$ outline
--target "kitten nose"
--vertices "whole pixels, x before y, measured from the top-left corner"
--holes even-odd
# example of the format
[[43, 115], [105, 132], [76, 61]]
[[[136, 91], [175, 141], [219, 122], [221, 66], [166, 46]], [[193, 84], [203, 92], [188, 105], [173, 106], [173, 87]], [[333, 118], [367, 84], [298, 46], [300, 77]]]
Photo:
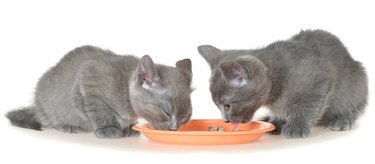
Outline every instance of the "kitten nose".
[[227, 119], [225, 112], [222, 111], [221, 113], [222, 119], [225, 123], [229, 123], [230, 122], [229, 119]]
[[169, 130], [172, 131], [177, 131], [178, 129], [178, 127], [169, 127]]
[[178, 121], [173, 119], [172, 118], [169, 128], [169, 130], [175, 131], [178, 130], [179, 126], [178, 125]]

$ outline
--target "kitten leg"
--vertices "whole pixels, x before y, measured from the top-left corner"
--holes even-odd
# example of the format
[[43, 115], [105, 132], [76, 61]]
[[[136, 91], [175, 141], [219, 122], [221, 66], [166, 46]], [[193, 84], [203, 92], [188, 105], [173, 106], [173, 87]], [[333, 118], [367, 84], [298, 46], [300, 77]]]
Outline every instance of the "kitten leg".
[[292, 97], [290, 97], [286, 107], [287, 108], [286, 119], [286, 123], [283, 127], [282, 134], [288, 138], [304, 138], [308, 137], [310, 132], [310, 128], [318, 121], [324, 112], [325, 108], [324, 108], [326, 101], [326, 96], [320, 94], [306, 93], [302, 93], [300, 94], [296, 94]]
[[279, 119], [273, 116], [268, 116], [264, 118], [263, 118], [262, 122], [263, 121], [273, 124], [276, 127], [275, 130], [268, 132], [269, 134], [276, 135], [280, 135], [282, 131], [283, 126], [287, 123], [285, 122], [287, 121]]
[[[102, 138], [118, 138], [123, 137], [138, 136], [140, 133], [131, 129], [135, 123], [136, 115], [131, 106], [127, 94], [125, 94], [128, 86], [127, 79], [124, 79], [122, 72], [113, 67], [109, 63], [97, 61], [88, 61], [83, 63], [80, 69], [78, 77], [79, 85], [79, 94], [83, 100], [83, 108], [91, 122], [93, 130], [97, 137]], [[78, 100], [80, 96], [77, 96]], [[79, 104], [79, 101], [76, 103]]]
[[69, 125], [61, 125], [59, 126], [58, 126], [53, 127], [57, 130], [68, 133], [75, 133], [88, 132], [88, 130], [83, 128], [79, 126]]
[[123, 132], [121, 128], [121, 125], [117, 119], [116, 114], [110, 107], [101, 97], [97, 96], [85, 96], [84, 99], [84, 108], [90, 120], [93, 125], [94, 132], [95, 134], [98, 138], [120, 138], [123, 136]]
[[[124, 109], [123, 105], [122, 107], [115, 108], [117, 107], [117, 105], [113, 105], [113, 109], [117, 115], [116, 115], [120, 125], [123, 135], [123, 137], [135, 137], [140, 135], [140, 133], [139, 132], [132, 129], [132, 125], [133, 126], [137, 123], [135, 114], [131, 113], [132, 109]], [[121, 103], [112, 102], [113, 104], [119, 104]], [[125, 100], [124, 102], [126, 102]]]
[[124, 126], [123, 131], [123, 137], [136, 137], [140, 135], [140, 132], [133, 130], [132, 127], [138, 122], [134, 122], [130, 123], [128, 126]]
[[336, 131], [346, 131], [351, 129], [352, 127], [352, 123], [353, 121], [351, 119], [343, 117], [336, 117], [338, 118], [334, 120], [336, 121], [331, 121], [331, 122], [328, 126], [331, 130]]
[[[123, 136], [123, 132], [121, 126], [119, 115], [113, 108], [111, 103], [109, 103], [112, 99], [108, 96], [112, 94], [111, 93], [114, 75], [113, 76], [113, 71], [111, 66], [105, 63], [98, 61], [87, 61], [81, 64], [78, 72], [77, 79], [78, 91], [81, 97], [77, 96], [76, 104], [83, 107], [83, 111], [91, 122], [91, 126], [95, 134], [99, 138], [120, 138]], [[83, 104], [78, 103], [80, 98]]]
[[128, 119], [128, 117], [121, 117], [121, 124], [123, 135], [123, 137], [136, 137], [140, 135], [140, 132], [133, 130], [132, 127], [138, 122], [134, 119]]
[[[83, 118], [74, 120], [71, 124], [67, 123], [66, 122], [62, 124], [54, 125], [53, 128], [60, 131], [70, 133], [90, 132], [92, 131], [92, 127], [90, 122], [86, 119], [82, 119], [84, 118], [88, 118], [87, 114], [84, 109], [84, 103], [83, 105], [84, 100], [82, 95], [79, 90], [79, 85], [75, 85], [75, 87], [73, 93], [73, 107], [77, 110], [79, 111], [80, 115], [82, 115], [82, 117]], [[74, 122], [74, 126], [73, 124]]]
[[326, 113], [321, 117], [323, 118], [319, 121], [319, 125], [322, 126], [328, 127], [330, 129], [334, 131], [346, 131], [351, 129], [353, 123], [358, 116], [358, 114], [349, 113], [347, 114], [340, 114], [334, 113], [331, 111], [335, 109], [331, 108], [328, 108]]
[[[333, 95], [330, 99], [329, 106], [326, 111], [319, 123], [319, 125], [327, 127], [332, 130], [335, 131], [344, 131], [349, 130], [352, 128], [352, 124], [356, 121], [360, 114], [362, 114], [367, 103], [367, 99], [366, 97], [367, 93], [363, 94], [361, 91], [361, 94], [341, 94], [339, 96]], [[345, 92], [341, 91], [341, 93]]]
[[258, 120], [270, 123], [274, 125], [275, 126], [275, 130], [268, 132], [266, 132], [272, 135], [280, 135], [282, 131], [283, 126], [285, 125], [286, 121], [275, 117], [276, 116], [268, 116], [261, 118]]

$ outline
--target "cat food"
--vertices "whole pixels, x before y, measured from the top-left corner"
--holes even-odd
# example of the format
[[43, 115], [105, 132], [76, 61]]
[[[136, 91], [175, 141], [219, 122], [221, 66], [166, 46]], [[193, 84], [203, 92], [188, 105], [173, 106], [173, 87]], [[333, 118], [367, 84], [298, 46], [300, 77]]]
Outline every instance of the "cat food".
[[[224, 127], [221, 126], [211, 125], [208, 127], [208, 131], [211, 131], [224, 132]], [[240, 129], [236, 127], [237, 128], [232, 129], [233, 133], [234, 132], [242, 131]]]
[[224, 127], [221, 126], [211, 125], [208, 127], [208, 131], [215, 131], [220, 132], [224, 132]]

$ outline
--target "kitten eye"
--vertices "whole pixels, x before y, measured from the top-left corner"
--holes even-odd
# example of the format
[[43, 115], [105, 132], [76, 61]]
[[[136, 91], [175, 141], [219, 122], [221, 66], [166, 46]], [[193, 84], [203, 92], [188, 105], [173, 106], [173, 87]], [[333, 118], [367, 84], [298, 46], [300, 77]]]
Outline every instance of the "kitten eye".
[[229, 104], [225, 104], [224, 107], [226, 111], [229, 111], [230, 109], [230, 105]]
[[171, 116], [169, 113], [164, 110], [162, 110], [167, 116]]

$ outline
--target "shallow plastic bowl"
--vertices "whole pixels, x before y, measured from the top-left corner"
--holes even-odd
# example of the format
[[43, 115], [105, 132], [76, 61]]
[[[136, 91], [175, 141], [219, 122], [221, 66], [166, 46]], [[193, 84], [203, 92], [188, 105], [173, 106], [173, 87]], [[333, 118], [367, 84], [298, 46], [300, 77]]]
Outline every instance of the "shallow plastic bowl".
[[[251, 142], [258, 140], [262, 136], [267, 132], [275, 129], [274, 125], [266, 122], [258, 121], [252, 121], [246, 124], [241, 124], [237, 127], [242, 131], [232, 132], [231, 125], [230, 123], [225, 123], [219, 119], [193, 119], [186, 124], [181, 126], [178, 131], [154, 130], [149, 123], [139, 124], [133, 126], [133, 130], [139, 131], [145, 136], [151, 140], [157, 142], [171, 144], [199, 145], [214, 145], [235, 144], [239, 144]], [[208, 131], [208, 127], [211, 125], [221, 126], [224, 127], [224, 132]]]

